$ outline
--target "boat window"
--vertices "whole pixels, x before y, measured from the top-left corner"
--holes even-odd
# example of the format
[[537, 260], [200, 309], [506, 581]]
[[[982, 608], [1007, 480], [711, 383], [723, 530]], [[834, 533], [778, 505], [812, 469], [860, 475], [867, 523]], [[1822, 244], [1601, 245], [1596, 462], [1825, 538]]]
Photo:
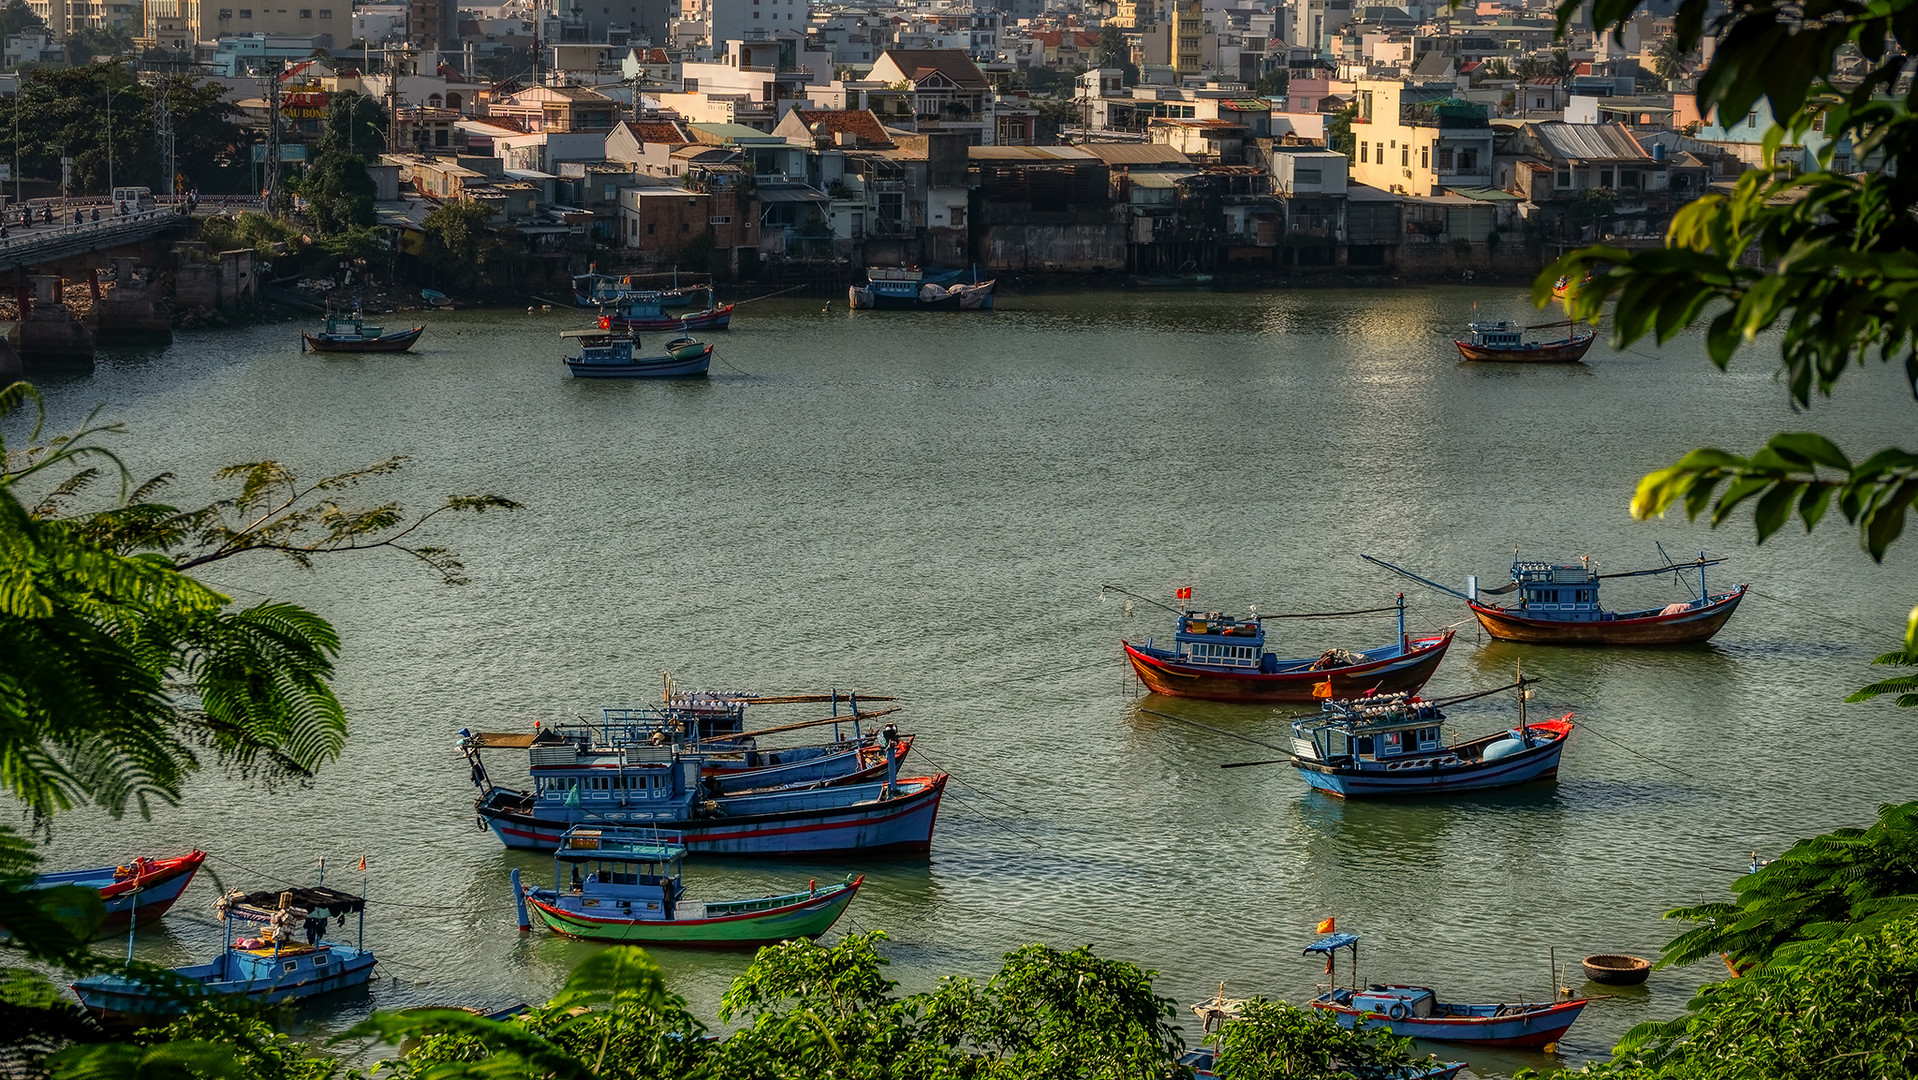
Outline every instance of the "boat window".
[[283, 966], [283, 973], [292, 973], [298, 968], [298, 961], [287, 961]]
[[325, 965], [328, 961], [328, 956], [324, 953], [318, 953], [313, 958], [313, 962], [315, 966], [320, 966]]
[[1354, 753], [1363, 756], [1374, 754], [1374, 738], [1367, 736], [1354, 739]]
[[1383, 736], [1383, 746], [1380, 752], [1384, 754], [1396, 754], [1402, 749], [1402, 732], [1386, 732]]

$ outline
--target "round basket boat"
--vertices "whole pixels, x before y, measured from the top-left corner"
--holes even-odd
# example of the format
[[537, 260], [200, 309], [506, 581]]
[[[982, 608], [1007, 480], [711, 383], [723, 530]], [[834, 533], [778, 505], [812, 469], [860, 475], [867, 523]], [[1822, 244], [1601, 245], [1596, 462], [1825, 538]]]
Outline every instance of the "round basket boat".
[[1621, 954], [1595, 954], [1584, 958], [1581, 965], [1590, 981], [1611, 985], [1636, 985], [1647, 981], [1651, 968], [1651, 962], [1639, 957]]

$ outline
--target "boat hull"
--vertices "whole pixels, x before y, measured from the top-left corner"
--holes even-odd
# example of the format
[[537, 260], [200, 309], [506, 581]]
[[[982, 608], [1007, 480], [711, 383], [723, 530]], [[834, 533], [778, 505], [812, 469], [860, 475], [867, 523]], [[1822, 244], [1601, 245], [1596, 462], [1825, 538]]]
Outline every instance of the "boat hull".
[[691, 358], [660, 357], [620, 364], [584, 363], [572, 358], [566, 358], [566, 365], [574, 378], [597, 379], [695, 377], [708, 374], [713, 350], [712, 346], [708, 346], [700, 354]]
[[408, 351], [423, 334], [424, 326], [418, 326], [407, 331], [386, 335], [373, 339], [331, 339], [309, 333], [302, 333], [306, 349], [321, 353], [391, 353]]
[[1313, 1007], [1333, 1013], [1342, 1028], [1382, 1028], [1398, 1036], [1438, 1042], [1465, 1043], [1491, 1047], [1536, 1048], [1557, 1041], [1579, 1016], [1587, 1002], [1583, 999], [1549, 1005], [1542, 1005], [1514, 1015], [1392, 1019], [1384, 1014], [1360, 1011], [1347, 1006], [1333, 1003], [1322, 997], [1312, 1002]]
[[[868, 744], [857, 748], [834, 752], [790, 763], [749, 768], [707, 765], [701, 775], [715, 779], [721, 794], [731, 795], [756, 790], [802, 784], [839, 785], [870, 782], [883, 776], [886, 766], [884, 749], [878, 745]], [[914, 736], [903, 736], [898, 743], [898, 760], [902, 762], [909, 752]]]
[[1224, 669], [1169, 660], [1162, 652], [1122, 642], [1127, 657], [1142, 682], [1155, 694], [1237, 703], [1312, 703], [1326, 697], [1315, 688], [1330, 681], [1330, 696], [1339, 698], [1417, 690], [1428, 681], [1442, 660], [1455, 634], [1451, 630], [1435, 637], [1410, 639], [1412, 648], [1398, 656], [1337, 668], [1270, 673]]
[[[1452, 1080], [1466, 1068], [1467, 1062], [1416, 1062], [1392, 1074], [1373, 1074], [1368, 1080]], [[1179, 1064], [1191, 1069], [1193, 1076], [1199, 1080], [1217, 1080], [1216, 1066], [1216, 1050], [1210, 1047], [1198, 1047], [1186, 1051], [1179, 1057]]]
[[1292, 762], [1306, 783], [1316, 790], [1344, 798], [1371, 798], [1434, 795], [1506, 787], [1554, 779], [1572, 727], [1569, 718], [1532, 724], [1532, 728], [1558, 731], [1558, 738], [1489, 762], [1475, 761], [1451, 767], [1415, 768], [1398, 771], [1365, 770], [1328, 765], [1295, 757]]
[[606, 322], [610, 329], [647, 331], [661, 331], [727, 329], [735, 305], [727, 304], [722, 306], [682, 316], [635, 317], [607, 316]]
[[1734, 614], [1748, 586], [1742, 586], [1710, 604], [1670, 615], [1654, 614], [1641, 617], [1578, 622], [1529, 618], [1510, 610], [1467, 602], [1487, 634], [1496, 639], [1535, 644], [1613, 646], [1661, 646], [1695, 644], [1711, 639]]
[[833, 885], [812, 893], [779, 898], [792, 900], [768, 910], [714, 918], [659, 920], [604, 918], [561, 909], [550, 890], [526, 889], [528, 907], [549, 929], [566, 936], [596, 941], [703, 947], [754, 947], [797, 938], [810, 938], [825, 933], [845, 911], [865, 879], [861, 877], [851, 882]]
[[725, 815], [679, 820], [638, 817], [623, 819], [615, 813], [591, 813], [576, 808], [537, 806], [525, 794], [497, 789], [475, 802], [479, 817], [507, 847], [551, 852], [571, 826], [589, 821], [654, 827], [676, 833], [691, 853], [763, 856], [798, 856], [858, 851], [905, 853], [928, 851], [947, 777], [900, 779], [901, 795], [883, 801], [868, 799], [853, 801], [845, 795], [861, 791], [858, 787], [832, 787], [806, 791], [734, 796], [722, 801]]
[[189, 855], [150, 862], [151, 869], [144, 873], [116, 881], [114, 877], [117, 867], [37, 875], [30, 888], [75, 886], [98, 889], [105, 909], [105, 916], [99, 928], [103, 931], [127, 928], [129, 921], [145, 924], [161, 918], [186, 890], [205, 859], [205, 853], [196, 850]]
[[1545, 363], [1579, 363], [1597, 339], [1595, 334], [1563, 341], [1531, 346], [1509, 347], [1486, 347], [1455, 339], [1455, 344], [1464, 360], [1482, 362]]
[[241, 998], [261, 1005], [308, 998], [365, 985], [371, 979], [376, 960], [370, 952], [335, 945], [330, 952], [337, 960], [325, 974], [305, 974], [293, 981], [264, 978], [232, 980], [222, 978], [223, 966], [220, 962], [175, 970], [188, 984], [176, 993], [162, 993], [151, 987], [119, 975], [96, 976], [76, 982], [72, 987], [84, 1008], [99, 1016], [111, 1018], [166, 1017], [182, 1013], [197, 999], [213, 997]]

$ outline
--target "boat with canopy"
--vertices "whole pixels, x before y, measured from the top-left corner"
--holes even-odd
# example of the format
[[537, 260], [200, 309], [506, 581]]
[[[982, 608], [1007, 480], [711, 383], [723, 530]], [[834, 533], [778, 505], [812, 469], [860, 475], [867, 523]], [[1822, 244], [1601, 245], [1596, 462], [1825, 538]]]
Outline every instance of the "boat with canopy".
[[[1580, 333], [1569, 320], [1523, 326], [1505, 321], [1474, 321], [1469, 324], [1467, 338], [1454, 340], [1464, 361], [1543, 363], [1579, 363], [1596, 340], [1596, 330]], [[1546, 341], [1525, 340], [1524, 330], [1567, 328], [1566, 336]]]
[[1394, 1035], [1426, 1040], [1488, 1046], [1537, 1048], [1556, 1043], [1589, 1002], [1581, 998], [1536, 1002], [1461, 1003], [1441, 1001], [1433, 988], [1402, 984], [1361, 984], [1358, 978], [1358, 934], [1333, 931], [1305, 947], [1304, 955], [1324, 955], [1328, 978], [1334, 974], [1338, 951], [1350, 949], [1350, 983], [1342, 987], [1335, 984], [1311, 1000], [1312, 1007], [1330, 1012], [1346, 1028], [1384, 1027]]
[[[1404, 693], [1325, 702], [1319, 715], [1294, 720], [1292, 764], [1309, 787], [1338, 797], [1357, 798], [1427, 795], [1513, 786], [1555, 778], [1565, 745], [1574, 728], [1571, 712], [1557, 719], [1532, 722], [1526, 717], [1526, 686], [1538, 680], [1518, 680], [1519, 718], [1514, 726], [1463, 742], [1446, 742], [1441, 703], [1418, 700]], [[1503, 687], [1451, 700], [1457, 702], [1507, 689]]]

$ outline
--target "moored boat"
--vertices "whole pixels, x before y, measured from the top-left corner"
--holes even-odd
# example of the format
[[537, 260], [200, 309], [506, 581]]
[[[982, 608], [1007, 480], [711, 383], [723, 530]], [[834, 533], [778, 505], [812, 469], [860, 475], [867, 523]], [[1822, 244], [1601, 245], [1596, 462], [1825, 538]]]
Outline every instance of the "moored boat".
[[423, 332], [424, 326], [416, 326], [407, 330], [387, 332], [381, 327], [366, 323], [359, 315], [328, 313], [318, 334], [302, 332], [302, 350], [326, 353], [385, 353], [404, 352], [415, 344]]
[[[130, 973], [89, 976], [72, 985], [84, 1008], [108, 1018], [166, 1017], [185, 1012], [198, 998], [229, 997], [264, 1004], [306, 998], [363, 985], [369, 981], [377, 959], [363, 947], [330, 943], [323, 938], [329, 920], [356, 913], [361, 917], [360, 939], [363, 943], [364, 899], [323, 886], [223, 895], [217, 909], [223, 920], [224, 947], [220, 956], [210, 963], [171, 969], [174, 979], [149, 981]], [[233, 937], [234, 921], [263, 925], [261, 935]]]
[[1331, 1012], [1343, 1028], [1383, 1027], [1398, 1036], [1434, 1041], [1505, 1047], [1540, 1048], [1555, 1043], [1579, 1016], [1588, 1001], [1580, 998], [1543, 1002], [1458, 1003], [1441, 1001], [1431, 987], [1400, 984], [1369, 984], [1361, 989], [1356, 979], [1358, 934], [1339, 932], [1327, 934], [1304, 949], [1305, 955], [1325, 955], [1330, 973], [1338, 949], [1351, 949], [1352, 985], [1331, 988], [1312, 1000], [1311, 1006]]
[[708, 374], [713, 350], [712, 346], [688, 337], [677, 338], [667, 344], [667, 353], [657, 356], [638, 355], [640, 339], [629, 331], [599, 330], [563, 331], [561, 337], [580, 341], [580, 354], [562, 358], [574, 378], [657, 378], [702, 376]]
[[917, 266], [869, 266], [866, 286], [849, 286], [848, 305], [855, 310], [902, 308], [953, 310], [988, 310], [992, 308], [996, 280], [962, 282], [963, 270], [931, 274]]
[[1315, 657], [1283, 659], [1265, 650], [1264, 616], [1238, 617], [1222, 613], [1169, 608], [1178, 618], [1171, 646], [1121, 641], [1125, 655], [1142, 682], [1156, 694], [1240, 703], [1306, 703], [1329, 697], [1351, 697], [1373, 692], [1417, 690], [1432, 676], [1453, 639], [1453, 630], [1413, 638], [1405, 632], [1403, 595], [1395, 607], [1377, 611], [1397, 611], [1399, 633], [1395, 641], [1363, 650], [1329, 648]]
[[1512, 786], [1555, 777], [1565, 745], [1574, 727], [1570, 713], [1555, 720], [1527, 722], [1521, 685], [1519, 721], [1514, 727], [1464, 742], [1445, 743], [1443, 727], [1446, 719], [1437, 705], [1399, 694], [1324, 703], [1321, 715], [1293, 721], [1293, 766], [1310, 787], [1336, 796], [1355, 798], [1439, 794]]
[[727, 329], [735, 304], [711, 304], [702, 310], [668, 312], [665, 295], [657, 292], [634, 292], [609, 302], [603, 308], [602, 329], [638, 331], [658, 331]]
[[72, 871], [37, 874], [26, 888], [36, 890], [73, 886], [97, 890], [106, 910], [101, 930], [127, 927], [129, 921], [142, 924], [161, 918], [189, 885], [207, 856], [197, 849], [184, 856], [157, 859], [140, 856], [127, 864]]
[[[1496, 589], [1480, 589], [1476, 576], [1468, 576], [1465, 591], [1453, 589], [1371, 556], [1362, 558], [1430, 587], [1463, 599], [1486, 633], [1497, 639], [1539, 644], [1627, 646], [1693, 645], [1711, 639], [1734, 614], [1749, 586], [1741, 584], [1727, 592], [1711, 593], [1706, 587], [1705, 568], [1725, 561], [1700, 554], [1695, 562], [1638, 570], [1600, 574], [1589, 557], [1567, 564], [1520, 560], [1514, 551], [1511, 582]], [[1691, 599], [1633, 611], [1609, 611], [1599, 605], [1600, 582], [1609, 579], [1670, 575], [1676, 580], [1694, 567], [1698, 572], [1696, 593]], [[1516, 604], [1496, 604], [1483, 599], [1516, 591], [1520, 594]]]
[[553, 888], [522, 887], [517, 868], [511, 873], [522, 929], [529, 929], [531, 916], [559, 934], [591, 940], [691, 946], [748, 947], [822, 934], [837, 921], [864, 882], [863, 876], [820, 887], [815, 880], [805, 891], [735, 900], [701, 901], [685, 897], [682, 864], [687, 851], [676, 834], [629, 828], [581, 825], [566, 831], [555, 850]]
[[1491, 322], [1473, 321], [1468, 328], [1468, 338], [1453, 342], [1465, 361], [1483, 361], [1542, 363], [1575, 363], [1581, 361], [1596, 339], [1596, 330], [1580, 334], [1574, 330], [1568, 332], [1566, 337], [1547, 341], [1526, 341], [1522, 330], [1573, 325], [1567, 322], [1544, 324], [1526, 328], [1505, 321]]

